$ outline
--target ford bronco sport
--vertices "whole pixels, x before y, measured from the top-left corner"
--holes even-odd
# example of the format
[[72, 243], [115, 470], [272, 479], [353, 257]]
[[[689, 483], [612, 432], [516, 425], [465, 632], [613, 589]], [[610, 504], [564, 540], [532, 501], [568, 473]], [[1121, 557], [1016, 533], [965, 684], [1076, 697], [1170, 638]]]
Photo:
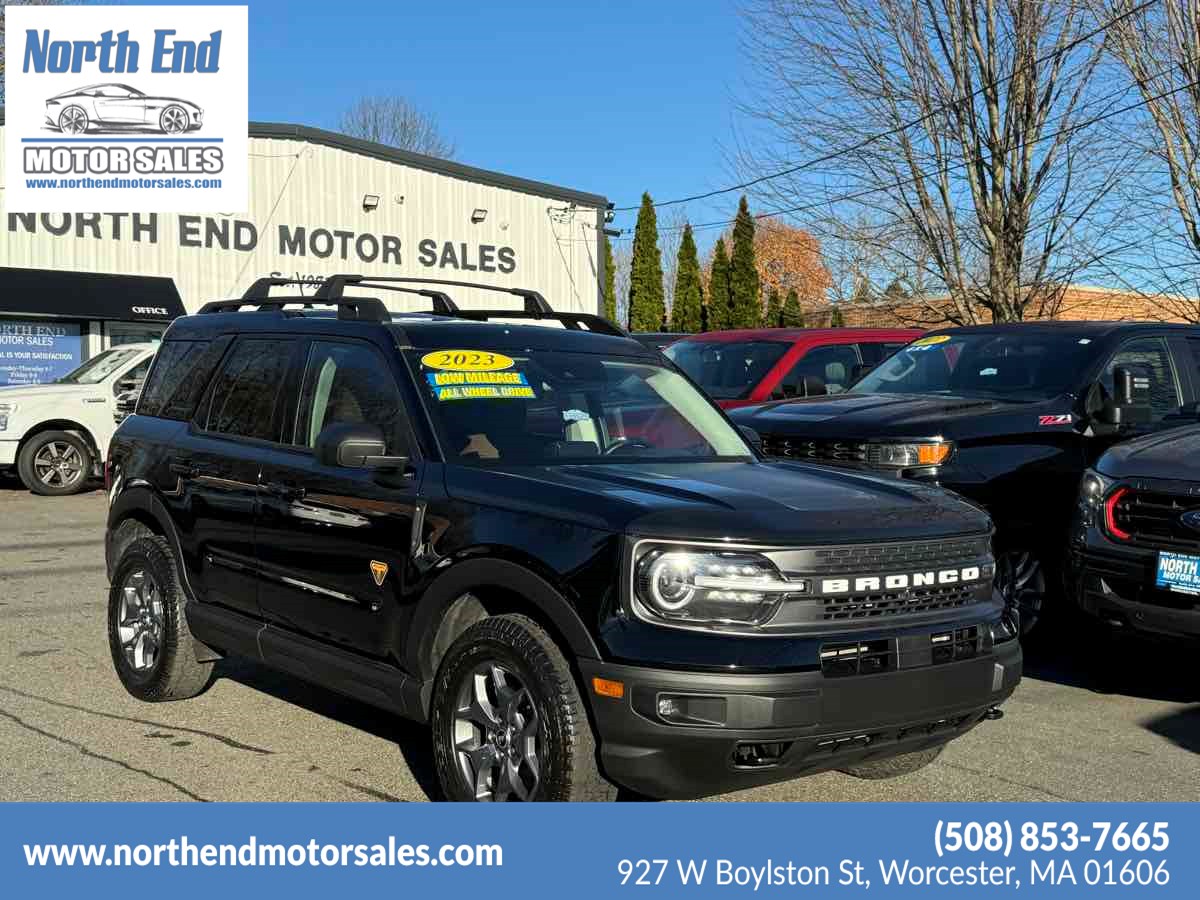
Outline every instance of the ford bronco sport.
[[[944, 744], [998, 712], [1021, 677], [1021, 647], [993, 589], [989, 518], [976, 507], [935, 487], [786, 462], [763, 462], [739, 429], [671, 363], [598, 316], [554, 312], [535, 291], [499, 288], [524, 299], [522, 311], [459, 310], [444, 291], [457, 282], [334, 276], [309, 298], [270, 296], [279, 279], [260, 281], [240, 300], [213, 303], [171, 325], [133, 414], [121, 424], [107, 460], [109, 639], [116, 672], [132, 695], [148, 701], [183, 699], [203, 691], [220, 656], [236, 653], [431, 726], [437, 771], [446, 796], [458, 800], [609, 799], [622, 787], [653, 797], [695, 797], [836, 768], [871, 779], [910, 772], [935, 759]], [[391, 315], [379, 299], [346, 296], [346, 287], [423, 293], [434, 313]]]

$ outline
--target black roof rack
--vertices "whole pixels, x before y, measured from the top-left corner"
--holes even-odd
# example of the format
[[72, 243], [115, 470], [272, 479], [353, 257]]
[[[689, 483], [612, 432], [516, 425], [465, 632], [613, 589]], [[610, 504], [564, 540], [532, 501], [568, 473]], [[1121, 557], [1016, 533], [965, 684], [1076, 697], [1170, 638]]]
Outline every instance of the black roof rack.
[[488, 309], [460, 309], [455, 315], [460, 318], [478, 321], [487, 321], [491, 319], [540, 320], [551, 320], [561, 322], [568, 330], [585, 330], [620, 337], [631, 337], [628, 333], [610, 320], [594, 314], [568, 312], [564, 313], [554, 312], [548, 314], [531, 313], [527, 310], [520, 311]]
[[207, 302], [201, 307], [197, 314], [208, 314], [240, 311], [244, 306], [251, 306], [261, 312], [273, 311], [282, 314], [286, 305], [298, 305], [304, 308], [313, 308], [314, 304], [327, 305], [336, 305], [338, 318], [345, 320], [387, 322], [391, 320], [391, 315], [382, 301], [375, 298], [340, 298], [332, 302], [304, 296], [270, 296], [270, 288], [278, 286], [304, 284], [311, 284], [310, 280], [270, 276], [257, 279], [246, 291], [240, 299]]
[[[356, 274], [330, 276], [316, 292], [316, 297], [331, 299], [342, 296], [345, 286], [350, 285], [382, 286], [386, 284], [427, 284], [474, 288], [507, 293], [524, 298], [524, 310], [532, 316], [554, 317], [556, 313], [539, 292], [531, 289], [499, 286], [485, 283], [417, 277], [391, 276], [367, 276]], [[457, 314], [459, 310], [455, 306], [452, 314]]]

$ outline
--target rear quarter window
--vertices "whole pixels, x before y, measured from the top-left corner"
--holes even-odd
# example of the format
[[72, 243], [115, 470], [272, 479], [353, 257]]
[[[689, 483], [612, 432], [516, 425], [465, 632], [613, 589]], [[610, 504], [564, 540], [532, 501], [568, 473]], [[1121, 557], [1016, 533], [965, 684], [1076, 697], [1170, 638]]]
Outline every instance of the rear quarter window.
[[204, 392], [228, 343], [228, 338], [214, 341], [167, 341], [161, 345], [143, 388], [137, 407], [137, 414], [179, 421], [191, 419]]

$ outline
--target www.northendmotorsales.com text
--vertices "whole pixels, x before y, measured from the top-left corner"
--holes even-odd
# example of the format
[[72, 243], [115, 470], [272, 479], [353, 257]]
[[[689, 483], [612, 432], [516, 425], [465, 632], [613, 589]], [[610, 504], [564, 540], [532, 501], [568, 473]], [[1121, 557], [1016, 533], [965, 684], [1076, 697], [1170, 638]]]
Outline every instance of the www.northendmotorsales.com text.
[[1171, 882], [1167, 861], [1161, 857], [1116, 857], [1077, 859], [1032, 858], [1015, 863], [998, 864], [982, 859], [970, 862], [925, 864], [898, 858], [864, 859], [845, 858], [829, 864], [772, 859], [744, 860], [723, 858], [621, 859], [615, 867], [619, 886], [642, 887], [667, 884], [731, 887], [756, 891], [769, 888], [842, 887], [848, 890], [875, 890], [893, 887], [1006, 887], [1015, 891], [1023, 887], [1092, 886], [1163, 887]]

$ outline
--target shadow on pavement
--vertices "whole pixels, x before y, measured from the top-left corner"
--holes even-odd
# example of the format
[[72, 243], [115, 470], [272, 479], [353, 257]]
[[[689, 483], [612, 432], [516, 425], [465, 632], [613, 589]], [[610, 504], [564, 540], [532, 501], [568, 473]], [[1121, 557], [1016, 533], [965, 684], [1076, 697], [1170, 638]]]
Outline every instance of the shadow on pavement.
[[[431, 801], [444, 799], [434, 766], [430, 734], [426, 726], [406, 720], [368, 705], [290, 676], [276, 672], [250, 660], [230, 657], [219, 662], [216, 668], [216, 678], [228, 678], [253, 689], [263, 692], [308, 711], [337, 721], [396, 744], [419, 787]], [[398, 799], [384, 796], [380, 799]]]
[[1137, 698], [1173, 702], [1200, 702], [1200, 677], [1196, 676], [1195, 651], [1186, 643], [1148, 638], [1137, 635], [1115, 633], [1107, 627], [1087, 620], [1082, 616], [1072, 616], [1025, 646], [1024, 676], [1106, 694], [1119, 694]]
[[1200, 755], [1200, 704], [1186, 709], [1176, 711], [1148, 721], [1143, 725], [1147, 730], [1166, 738], [1181, 748]]

